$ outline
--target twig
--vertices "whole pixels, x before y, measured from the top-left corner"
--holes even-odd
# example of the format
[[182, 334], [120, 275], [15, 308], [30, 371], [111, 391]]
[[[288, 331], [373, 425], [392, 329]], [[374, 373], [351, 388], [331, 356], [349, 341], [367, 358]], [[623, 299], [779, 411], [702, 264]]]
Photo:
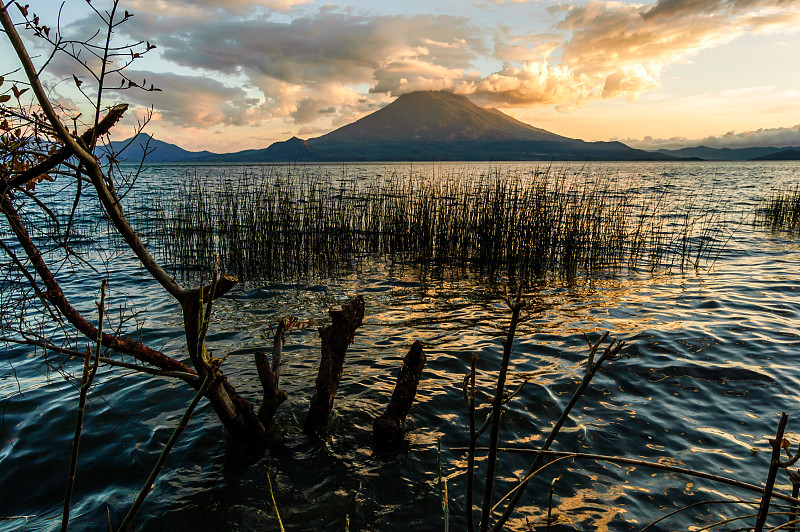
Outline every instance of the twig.
[[504, 342], [504, 349], [493, 402], [489, 450], [485, 481], [484, 493], [482, 504], [480, 527], [481, 532], [486, 532], [488, 529], [493, 496], [500, 428], [500, 419], [502, 411], [506, 377], [512, 349], [514, 337], [519, 320], [520, 311], [525, 306], [518, 295], [516, 303], [508, 302], [512, 312], [511, 320], [506, 338]]
[[285, 532], [285, 531], [278, 508], [274, 494], [271, 482], [270, 476], [270, 472], [271, 458], [268, 462], [267, 475], [268, 485], [272, 502], [278, 522], [279, 526], [281, 532]]
[[168, 455], [177, 441], [181, 434], [188, 424], [194, 410], [203, 396], [210, 386], [214, 379], [214, 375], [209, 373], [195, 395], [164, 448], [150, 474], [129, 511], [118, 529], [118, 532], [126, 532], [129, 530], [136, 513], [143, 502], [152, 489], [155, 481], [166, 460]]
[[656, 520], [651, 522], [638, 532], [645, 532], [661, 522], [677, 514], [691, 509], [700, 506], [715, 504], [751, 504], [755, 505], [756, 503], [752, 501], [740, 500], [718, 499], [715, 500], [699, 501], [682, 507], [670, 512]]
[[566, 456], [562, 456], [555, 459], [542, 465], [537, 469], [529, 474], [511, 490], [507, 493], [492, 507], [492, 511], [496, 510], [507, 498], [515, 494], [519, 489], [520, 491], [523, 484], [531, 479], [545, 469], [561, 461], [573, 457], [568, 455]]
[[772, 447], [770, 466], [760, 507], [758, 513], [754, 530], [756, 532], [762, 532], [769, 513], [769, 509], [770, 501], [780, 463], [780, 457], [785, 429], [788, 421], [788, 415], [782, 412], [775, 438], [769, 441]]
[[[778, 530], [782, 530], [788, 527], [791, 531], [791, 527], [795, 527], [800, 524], [800, 520], [796, 519], [791, 519], [791, 511], [790, 514], [790, 520], [776, 527], [769, 529], [768, 532], [772, 532]], [[781, 511], [780, 515], [784, 515], [785, 513]]]
[[98, 322], [95, 359], [90, 368], [91, 351], [87, 348], [83, 366], [82, 383], [79, 394], [78, 412], [75, 433], [73, 440], [70, 466], [62, 516], [61, 531], [66, 532], [69, 524], [71, 499], [75, 482], [79, 447], [81, 438], [87, 395], [96, 374], [99, 362], [102, 343], [103, 316], [104, 312], [107, 281], [105, 278], [101, 284], [101, 297], [98, 305]]
[[441, 439], [437, 438], [437, 460], [438, 484], [440, 495], [440, 499], [444, 520], [444, 531], [449, 532], [449, 503], [447, 489], [447, 480], [442, 478], [441, 455]]
[[[601, 356], [595, 362], [594, 357], [601, 342], [593, 344], [589, 341], [590, 349], [589, 359], [593, 361], [593, 365], [587, 366], [587, 370], [582, 381], [576, 390], [551, 431], [541, 450], [546, 451], [554, 441], [564, 423], [568, 419], [572, 409], [588, 388], [591, 381], [604, 362], [615, 358], [626, 343], [612, 339], [611, 343], [607, 346]], [[516, 493], [493, 528], [493, 532], [499, 532], [519, 502], [532, 475], [540, 466], [545, 454], [539, 454], [531, 465], [523, 480], [512, 491], [516, 490]], [[608, 337], [608, 332], [602, 336], [602, 340]]]
[[549, 492], [548, 506], [547, 527], [547, 531], [549, 532], [551, 528], [552, 518], [553, 496], [555, 483], [561, 478], [561, 474], [552, 480]]
[[[792, 483], [792, 497], [797, 498], [800, 493], [800, 470], [792, 472], [789, 472], [789, 477]], [[793, 502], [791, 505], [791, 514], [790, 519], [795, 522], [798, 518], [798, 504]], [[789, 528], [789, 532], [797, 532], [797, 528], [796, 524], [791, 524], [793, 525]]]
[[[709, 473], [676, 466], [625, 457], [576, 452], [500, 447], [497, 452], [510, 452], [560, 457], [567, 456], [567, 457], [600, 461], [638, 466], [662, 470], [709, 480], [747, 490], [755, 493], [764, 494], [764, 487]], [[778, 492], [774, 492], [772, 497], [791, 503], [800, 503], [800, 499]], [[466, 451], [468, 447], [452, 447], [451, 450], [458, 451]], [[476, 451], [488, 451], [486, 447], [476, 448]]]
[[[93, 341], [98, 337], [97, 329], [86, 320], [68, 301], [49, 267], [45, 263], [41, 253], [34, 243], [18, 212], [8, 197], [0, 195], [0, 209], [6, 217], [17, 240], [25, 251], [33, 268], [39, 276], [46, 288], [45, 294], [49, 303], [53, 305], [66, 320], [82, 334]], [[137, 359], [155, 366], [163, 370], [171, 370], [191, 373], [192, 369], [175, 359], [132, 340], [113, 336], [107, 333], [102, 335], [103, 345], [121, 353], [129, 354]]]
[[472, 354], [469, 381], [469, 416], [470, 434], [467, 464], [468, 469], [467, 474], [466, 505], [466, 509], [467, 531], [474, 532], [473, 504], [475, 448], [476, 444], [475, 417], [475, 383], [477, 355]]
[[[197, 374], [181, 371], [176, 371], [162, 370], [141, 365], [126, 362], [102, 356], [99, 359], [99, 363], [133, 370], [139, 372], [157, 376], [167, 377], [180, 379], [195, 387], [199, 386], [202, 382]], [[0, 341], [24, 345], [29, 345], [43, 348], [49, 352], [55, 353], [69, 357], [78, 357], [83, 358], [84, 354], [74, 349], [70, 349], [58, 346], [42, 340], [27, 338], [21, 339], [4, 336], [0, 336]]]

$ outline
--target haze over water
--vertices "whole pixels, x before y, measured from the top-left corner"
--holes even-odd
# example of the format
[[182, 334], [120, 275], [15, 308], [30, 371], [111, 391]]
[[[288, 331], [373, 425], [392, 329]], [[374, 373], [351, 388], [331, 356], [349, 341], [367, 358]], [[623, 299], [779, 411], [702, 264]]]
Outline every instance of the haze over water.
[[[269, 349], [261, 329], [289, 313], [315, 325], [288, 337], [281, 383], [289, 395], [271, 430], [273, 443], [265, 453], [252, 454], [232, 443], [203, 401], [140, 513], [139, 527], [148, 530], [241, 530], [277, 528], [267, 482], [268, 471], [286, 530], [344, 530], [347, 515], [351, 530], [429, 530], [442, 528], [442, 513], [436, 486], [437, 440], [441, 439], [443, 472], [449, 479], [451, 525], [456, 531], [464, 528], [464, 454], [452, 448], [467, 444], [468, 422], [461, 386], [472, 353], [479, 354], [479, 387], [491, 394], [510, 313], [501, 299], [503, 286], [474, 275], [422, 278], [414, 263], [395, 269], [377, 257], [335, 278], [247, 282], [218, 302], [208, 341], [214, 353], [236, 352], [225, 362], [224, 371], [246, 397], [260, 394], [252, 358], [253, 349]], [[796, 186], [799, 163], [679, 163], [557, 163], [555, 171], [582, 172], [694, 191], [697, 202], [720, 200], [727, 212], [721, 218], [735, 233], [719, 255], [696, 270], [605, 276], [574, 284], [556, 280], [536, 284], [525, 293], [532, 306], [517, 332], [509, 387], [530, 379], [504, 416], [503, 445], [532, 448], [540, 444], [582, 376], [586, 358], [585, 334], [594, 339], [605, 330], [629, 343], [626, 358], [608, 363], [574, 411], [553, 449], [625, 456], [677, 464], [761, 485], [769, 464], [769, 447], [781, 410], [789, 413], [789, 441], [800, 442], [800, 418], [796, 418], [800, 364], [799, 237], [752, 226], [752, 210], [772, 190]], [[0, 516], [31, 516], [0, 522], [1, 530], [51, 530], [58, 521], [78, 396], [72, 384], [51, 373], [26, 349], [11, 348], [0, 363], [0, 403], [4, 412], [0, 448], [0, 487], [13, 487], [14, 495], [0, 498]], [[108, 514], [118, 523], [193, 393], [186, 387], [166, 381], [102, 371], [86, 422], [74, 502], [75, 528], [105, 528]], [[551, 478], [561, 475], [554, 488], [555, 530], [636, 530], [676, 508], [703, 500], [750, 498], [749, 494], [706, 481], [632, 467], [575, 460], [558, 462], [530, 487], [511, 529], [525, 530], [525, 519], [543, 526]], [[328, 438], [309, 442], [300, 431], [313, 388], [320, 343], [315, 327], [325, 322], [327, 309], [355, 293], [366, 297], [365, 321], [348, 353]], [[125, 258], [109, 263], [110, 305], [145, 305], [150, 312], [140, 331], [143, 341], [169, 353], [184, 352], [181, 310], [135, 265]], [[402, 448], [387, 454], [372, 450], [371, 419], [385, 409], [402, 357], [415, 339], [425, 341], [428, 358]], [[245, 167], [162, 166], [148, 168], [129, 199], [135, 205], [157, 194], [169, 177], [238, 175]], [[666, 520], [658, 530], [677, 530], [754, 512], [752, 505], [726, 504], [699, 507]], [[452, 173], [523, 172], [528, 166], [518, 163], [413, 165], [425, 179]], [[316, 165], [313, 170], [352, 179], [413, 171], [408, 165]], [[93, 273], [79, 280], [63, 279], [70, 296], [81, 308], [90, 309], [102, 277]], [[501, 455], [500, 483], [517, 478], [530, 464], [529, 456]], [[113, 258], [119, 250], [104, 244], [101, 252]], [[788, 492], [790, 483], [781, 475], [777, 489]]]

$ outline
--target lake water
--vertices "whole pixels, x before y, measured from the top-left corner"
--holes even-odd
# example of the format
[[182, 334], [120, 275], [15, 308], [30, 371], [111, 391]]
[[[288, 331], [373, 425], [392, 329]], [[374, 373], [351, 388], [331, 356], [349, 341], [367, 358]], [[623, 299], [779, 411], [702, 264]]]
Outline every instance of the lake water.
[[[422, 278], [413, 263], [399, 270], [376, 258], [331, 278], [246, 282], [217, 302], [208, 343], [214, 354], [233, 352], [223, 368], [240, 393], [256, 402], [260, 394], [251, 352], [269, 348], [262, 329], [282, 316], [294, 315], [314, 325], [287, 337], [281, 383], [290, 398], [278, 411], [266, 451], [252, 452], [230, 440], [206, 402], [201, 403], [137, 517], [138, 530], [276, 530], [278, 526], [270, 496], [268, 474], [285, 528], [291, 531], [340, 530], [355, 530], [443, 530], [443, 516], [437, 484], [437, 442], [441, 442], [442, 473], [448, 477], [451, 529], [464, 530], [465, 454], [455, 449], [468, 443], [468, 417], [461, 386], [472, 352], [479, 355], [478, 387], [492, 394], [510, 313], [502, 301], [503, 285], [474, 275]], [[800, 163], [658, 163], [554, 164], [557, 170], [663, 182], [700, 192], [698, 199], [724, 198], [732, 237], [714, 260], [691, 270], [599, 276], [588, 282], [569, 283], [555, 279], [529, 288], [525, 295], [531, 305], [517, 331], [508, 384], [513, 387], [531, 378], [504, 415], [503, 446], [533, 448], [540, 445], [582, 376], [586, 354], [585, 333], [594, 339], [605, 330], [629, 343], [628, 357], [610, 362], [596, 377], [561, 433], [553, 449], [623, 456], [679, 465], [762, 485], [769, 465], [770, 445], [781, 411], [789, 413], [788, 438], [795, 447], [800, 440], [800, 268], [800, 237], [752, 226], [752, 209], [773, 190], [792, 188], [800, 181]], [[27, 348], [0, 346], [0, 530], [50, 530], [58, 528], [76, 415], [77, 388]], [[174, 381], [103, 368], [90, 395], [73, 504], [74, 530], [104, 530], [121, 520], [194, 392]], [[508, 529], [526, 531], [528, 522], [543, 531], [553, 477], [553, 530], [635, 530], [680, 507], [707, 500], [753, 500], [754, 495], [709, 481], [636, 467], [566, 459], [542, 473], [530, 487]], [[109, 245], [91, 256], [108, 259], [108, 271], [60, 278], [73, 302], [90, 313], [103, 276], [109, 277], [112, 324], [130, 308], [147, 307], [147, 314], [136, 319], [140, 340], [166, 353], [184, 357], [181, 309], [120, 249]], [[358, 293], [366, 298], [366, 317], [349, 350], [328, 435], [319, 441], [302, 436], [302, 424], [314, 385], [320, 345], [315, 327], [325, 323], [327, 309]], [[372, 447], [371, 420], [386, 408], [402, 358], [414, 340], [423, 340], [428, 359], [410, 415], [404, 444], [389, 452], [376, 452]], [[524, 171], [521, 163], [339, 166], [314, 169], [359, 178], [392, 172], [446, 175], [461, 170], [478, 175], [490, 168]], [[244, 167], [174, 166], [149, 167], [127, 200], [134, 202], [187, 175], [236, 175]], [[685, 530], [758, 511], [742, 502], [696, 506], [658, 524], [655, 530]], [[528, 468], [531, 457], [505, 452], [499, 459], [499, 493]], [[776, 488], [787, 493], [792, 487], [782, 471]], [[753, 525], [749, 517], [733, 526]]]

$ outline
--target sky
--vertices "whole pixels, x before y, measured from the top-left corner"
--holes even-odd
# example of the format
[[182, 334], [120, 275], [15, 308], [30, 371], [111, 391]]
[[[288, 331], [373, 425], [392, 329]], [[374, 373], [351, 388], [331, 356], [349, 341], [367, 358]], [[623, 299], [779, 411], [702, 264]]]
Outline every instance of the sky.
[[[121, 0], [120, 10], [134, 14], [114, 29], [114, 43], [147, 41], [156, 47], [128, 66], [127, 75], [161, 91], [109, 90], [105, 103], [127, 102], [132, 106], [125, 120], [114, 129], [115, 139], [131, 137], [136, 121], [151, 107], [154, 115], [145, 132], [190, 150], [225, 152], [264, 147], [290, 137], [313, 138], [375, 111], [400, 95], [417, 90], [442, 90], [463, 94], [480, 106], [494, 107], [522, 121], [564, 136], [589, 140], [619, 140], [638, 148], [697, 146], [800, 146], [800, 0], [657, 0], [652, 2], [523, 0], [421, 1], [355, 0], [329, 3], [311, 0]], [[91, 97], [91, 80], [73, 60], [63, 57], [49, 62], [43, 77], [54, 96], [68, 106], [83, 106], [71, 75], [86, 83], [83, 88]], [[66, 38], [93, 35], [100, 22], [84, 0], [67, 0], [61, 11], [60, 30]], [[44, 23], [57, 28], [60, 0], [25, 0]], [[48, 56], [42, 42], [23, 32], [40, 66]], [[15, 68], [7, 43], [0, 44], [0, 75]], [[108, 9], [110, 0], [91, 0], [98, 10]]]

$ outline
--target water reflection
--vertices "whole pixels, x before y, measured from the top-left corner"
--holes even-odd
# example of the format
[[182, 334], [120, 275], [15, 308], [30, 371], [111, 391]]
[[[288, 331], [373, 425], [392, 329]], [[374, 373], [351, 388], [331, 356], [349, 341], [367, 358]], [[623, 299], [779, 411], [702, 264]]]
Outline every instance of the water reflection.
[[[449, 477], [452, 529], [464, 529], [464, 455], [453, 448], [465, 446], [469, 426], [461, 387], [472, 352], [480, 355], [478, 384], [487, 394], [492, 390], [509, 315], [500, 298], [504, 287], [474, 278], [421, 279], [412, 264], [402, 271], [376, 260], [356, 274], [292, 283], [261, 283], [243, 286], [218, 303], [209, 341], [214, 353], [238, 352], [227, 360], [225, 370], [242, 394], [254, 400], [260, 393], [250, 355], [266, 343], [261, 330], [281, 316], [294, 315], [314, 326], [291, 334], [286, 345], [282, 385], [291, 397], [278, 412], [267, 451], [254, 454], [229, 441], [205, 403], [199, 408], [141, 513], [141, 528], [149, 530], [251, 530], [277, 527], [266, 480], [269, 473], [283, 520], [289, 530], [343, 530], [349, 515], [351, 530], [432, 530], [443, 526], [436, 482], [437, 440], [441, 439], [444, 474]], [[529, 381], [508, 409], [502, 434], [504, 445], [530, 447], [540, 444], [585, 370], [586, 334], [595, 339], [605, 329], [630, 342], [626, 358], [611, 362], [600, 373], [564, 428], [555, 448], [634, 457], [717, 472], [758, 484], [765, 476], [778, 411], [797, 411], [800, 291], [796, 288], [798, 245], [743, 226], [733, 246], [709, 270], [685, 275], [659, 275], [620, 279], [595, 279], [581, 286], [549, 282], [526, 289], [531, 308], [518, 328], [509, 386]], [[104, 529], [109, 515], [118, 523], [192, 393], [169, 382], [104, 372], [87, 421], [75, 503], [76, 527]], [[75, 390], [67, 382], [44, 379], [39, 361], [14, 348], [4, 360], [0, 386], [4, 416], [0, 464], [0, 487], [15, 494], [0, 499], [0, 516], [27, 514], [38, 516], [30, 521], [0, 521], [2, 530], [51, 530], [60, 509], [66, 454], [74, 427]], [[552, 477], [562, 475], [554, 487], [552, 530], [634, 530], [679, 507], [708, 499], [750, 496], [712, 483], [638, 468], [582, 461], [562, 461], [531, 486], [510, 528], [520, 530], [545, 524]], [[367, 298], [366, 319], [350, 349], [327, 439], [310, 441], [300, 431], [313, 388], [320, 343], [313, 327], [322, 324], [327, 309], [356, 292]], [[416, 339], [425, 341], [428, 360], [402, 448], [384, 454], [372, 450], [371, 419], [385, 408], [403, 355]], [[170, 352], [183, 352], [179, 310], [128, 268], [110, 272], [120, 296], [154, 309], [156, 318], [142, 326], [142, 337]], [[703, 507], [671, 517], [659, 530], [682, 530], [752, 511], [750, 506], [732, 504]], [[501, 456], [498, 493], [510, 488], [531, 463], [527, 457], [505, 454]], [[791, 419], [789, 440], [798, 441], [797, 421]], [[481, 421], [489, 411], [484, 398], [478, 413]], [[789, 489], [786, 478], [780, 478], [780, 490]], [[645, 173], [654, 167], [634, 166]]]

